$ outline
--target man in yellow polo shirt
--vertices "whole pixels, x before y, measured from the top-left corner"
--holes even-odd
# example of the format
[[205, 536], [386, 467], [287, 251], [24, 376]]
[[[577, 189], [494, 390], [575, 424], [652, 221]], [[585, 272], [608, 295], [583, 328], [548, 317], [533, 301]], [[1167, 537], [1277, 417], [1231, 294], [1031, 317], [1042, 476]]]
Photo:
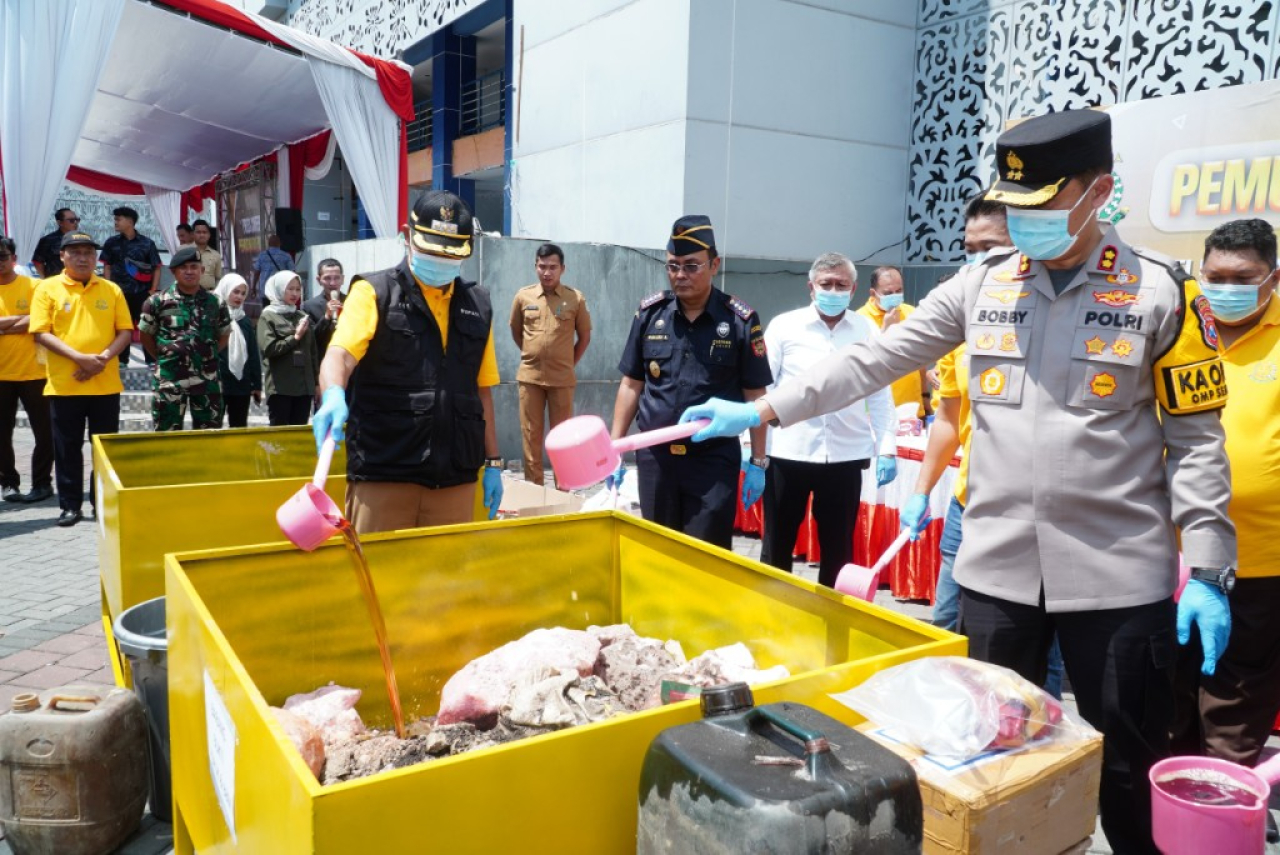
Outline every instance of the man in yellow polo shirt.
[[[8, 502], [32, 503], [46, 500], [52, 496], [53, 443], [48, 403], [43, 394], [45, 372], [38, 360], [34, 339], [29, 330], [30, 307], [35, 285], [30, 277], [17, 275], [16, 269], [16, 244], [10, 237], [0, 237], [0, 498]], [[17, 468], [13, 440], [19, 402], [26, 412], [36, 442], [31, 461], [31, 490], [24, 495], [20, 490], [21, 476]]]
[[[83, 444], [87, 425], [90, 441], [95, 434], [119, 431], [120, 394], [123, 390], [118, 368], [118, 355], [130, 344], [132, 327], [128, 306], [118, 285], [93, 274], [99, 247], [90, 235], [74, 230], [63, 237], [59, 253], [65, 269], [59, 275], [42, 280], [35, 288], [28, 327], [36, 342], [47, 350], [45, 395], [50, 397], [53, 427], [57, 491], [62, 512], [56, 524], [66, 527], [80, 522], [84, 491]], [[90, 517], [96, 514], [92, 472], [90, 476]]]
[[[870, 278], [870, 293], [867, 301], [857, 311], [872, 322], [876, 330], [883, 332], [910, 316], [914, 311], [914, 307], [904, 302], [904, 281], [900, 269], [889, 264], [875, 269]], [[915, 405], [917, 417], [923, 418], [934, 414], [931, 402], [932, 387], [926, 367], [922, 367], [895, 380], [889, 388], [896, 408], [905, 404]]]
[[473, 220], [468, 205], [452, 193], [433, 190], [418, 201], [405, 228], [407, 258], [394, 268], [355, 277], [320, 369], [321, 406], [312, 420], [318, 448], [328, 433], [338, 440], [348, 435], [348, 485], [345, 511], [358, 533], [459, 523], [472, 520], [478, 469], [483, 465], [483, 497], [491, 519], [496, 515], [503, 494], [491, 388], [499, 383], [492, 333], [492, 307], [487, 289], [459, 277], [461, 264], [472, 252]]
[[1217, 322], [1226, 387], [1231, 391], [1222, 418], [1232, 479], [1229, 514], [1236, 527], [1239, 560], [1236, 585], [1230, 596], [1231, 632], [1228, 644], [1213, 675], [1197, 674], [1200, 734], [1193, 734], [1191, 749], [1199, 736], [1206, 754], [1249, 766], [1256, 765], [1280, 708], [1280, 537], [1280, 300], [1273, 299], [1277, 282], [1277, 240], [1271, 224], [1259, 219], [1233, 221], [1217, 227], [1207, 238], [1200, 276], [1202, 291]]

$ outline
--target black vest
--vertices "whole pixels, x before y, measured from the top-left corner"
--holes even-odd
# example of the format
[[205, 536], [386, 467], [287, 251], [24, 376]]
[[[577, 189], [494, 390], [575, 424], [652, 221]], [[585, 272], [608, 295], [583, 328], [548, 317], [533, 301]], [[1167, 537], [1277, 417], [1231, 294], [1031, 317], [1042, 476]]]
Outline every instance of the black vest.
[[447, 353], [437, 324], [405, 262], [395, 268], [360, 277], [372, 286], [378, 302], [378, 324], [374, 335], [349, 384], [348, 475], [350, 481], [409, 482], [436, 489], [475, 482], [484, 460], [484, 416], [478, 392], [477, 378], [491, 328], [492, 312], [488, 291], [474, 283], [455, 279], [449, 310]]

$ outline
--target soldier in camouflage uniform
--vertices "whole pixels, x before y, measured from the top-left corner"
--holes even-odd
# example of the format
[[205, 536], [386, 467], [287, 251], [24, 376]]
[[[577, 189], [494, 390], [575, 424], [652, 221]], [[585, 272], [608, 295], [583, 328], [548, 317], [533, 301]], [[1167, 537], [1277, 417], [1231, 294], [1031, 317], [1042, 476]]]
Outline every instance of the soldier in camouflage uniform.
[[197, 251], [192, 247], [182, 247], [169, 262], [177, 283], [165, 291], [152, 294], [143, 305], [139, 327], [143, 347], [157, 360], [152, 381], [153, 389], [152, 418], [157, 431], [178, 430], [182, 428], [185, 412], [190, 407], [194, 429], [220, 428], [224, 406], [219, 382], [218, 353], [227, 346], [232, 323], [228, 310], [214, 294], [201, 288], [200, 279], [203, 269]]

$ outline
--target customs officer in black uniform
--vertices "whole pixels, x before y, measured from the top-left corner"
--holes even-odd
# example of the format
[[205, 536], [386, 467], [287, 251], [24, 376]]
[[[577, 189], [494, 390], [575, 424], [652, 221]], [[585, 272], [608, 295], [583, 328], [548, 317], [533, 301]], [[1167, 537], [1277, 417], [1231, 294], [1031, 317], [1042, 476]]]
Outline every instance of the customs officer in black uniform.
[[[645, 297], [637, 311], [618, 367], [623, 376], [615, 403], [612, 437], [624, 437], [635, 419], [642, 431], [674, 425], [686, 407], [717, 397], [749, 402], [761, 396], [772, 381], [760, 320], [754, 310], [736, 297], [715, 289], [711, 283], [720, 266], [712, 226], [707, 216], [689, 215], [675, 221], [667, 247], [666, 269], [671, 288]], [[686, 440], [636, 452], [641, 510], [645, 518], [727, 549], [731, 547], [740, 458], [738, 440], [729, 438], [694, 444]], [[766, 467], [764, 428], [751, 430], [751, 466]]]

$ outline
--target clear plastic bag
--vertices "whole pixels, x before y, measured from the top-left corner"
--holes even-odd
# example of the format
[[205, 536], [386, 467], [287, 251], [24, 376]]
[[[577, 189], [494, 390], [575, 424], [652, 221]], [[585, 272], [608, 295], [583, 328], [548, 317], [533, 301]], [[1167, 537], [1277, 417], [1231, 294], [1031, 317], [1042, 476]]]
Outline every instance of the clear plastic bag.
[[1007, 668], [962, 657], [927, 657], [884, 670], [853, 689], [831, 696], [879, 726], [890, 728], [899, 736], [926, 753], [940, 757], [965, 759], [990, 749], [1010, 749], [1056, 741], [1077, 741], [1095, 734], [1091, 728], [1072, 719], [1057, 699]]

